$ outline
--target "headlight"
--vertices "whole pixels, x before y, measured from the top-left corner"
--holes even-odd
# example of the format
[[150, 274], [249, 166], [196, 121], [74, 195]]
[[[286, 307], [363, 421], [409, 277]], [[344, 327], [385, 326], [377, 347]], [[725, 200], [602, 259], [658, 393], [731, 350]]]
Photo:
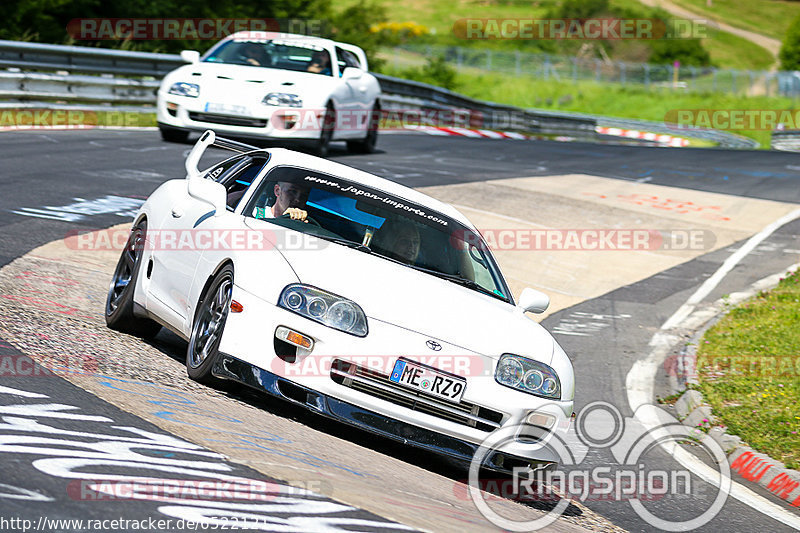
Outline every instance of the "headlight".
[[517, 355], [505, 354], [499, 360], [495, 373], [495, 380], [502, 385], [506, 386], [541, 397], [560, 400], [561, 396], [559, 377], [554, 370], [546, 364]]
[[297, 94], [281, 93], [272, 92], [266, 95], [262, 101], [262, 103], [266, 105], [286, 107], [302, 107], [302, 100]]
[[286, 309], [335, 329], [358, 336], [363, 337], [368, 333], [366, 317], [362, 309], [356, 303], [328, 292], [301, 284], [291, 284], [284, 288], [280, 296], [278, 305]]
[[173, 83], [168, 92], [170, 94], [196, 98], [199, 94], [200, 89], [199, 85], [190, 83], [183, 82]]

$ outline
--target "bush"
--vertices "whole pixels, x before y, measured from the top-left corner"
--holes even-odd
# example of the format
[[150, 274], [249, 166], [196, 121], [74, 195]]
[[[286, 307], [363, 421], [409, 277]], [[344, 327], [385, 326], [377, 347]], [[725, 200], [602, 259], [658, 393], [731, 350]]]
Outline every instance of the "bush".
[[788, 29], [781, 48], [779, 55], [782, 70], [800, 70], [800, 15], [793, 21]]

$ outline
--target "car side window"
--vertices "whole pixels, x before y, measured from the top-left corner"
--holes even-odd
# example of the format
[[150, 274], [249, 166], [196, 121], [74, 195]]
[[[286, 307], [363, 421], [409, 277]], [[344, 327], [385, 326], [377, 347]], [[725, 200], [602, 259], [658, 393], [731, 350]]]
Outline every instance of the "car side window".
[[234, 211], [237, 205], [257, 176], [267, 162], [267, 158], [259, 158], [245, 157], [223, 177], [218, 181], [226, 188], [227, 194], [226, 204], [230, 211]]
[[225, 179], [226, 174], [233, 169], [243, 161], [244, 157], [240, 156], [238, 157], [233, 157], [218, 164], [211, 168], [204, 176], [205, 179], [211, 179], [218, 182]]
[[353, 53], [343, 49], [339, 47], [336, 47], [337, 60], [339, 67], [339, 71], [340, 77], [346, 67], [352, 67], [361, 68], [360, 62], [357, 57]]

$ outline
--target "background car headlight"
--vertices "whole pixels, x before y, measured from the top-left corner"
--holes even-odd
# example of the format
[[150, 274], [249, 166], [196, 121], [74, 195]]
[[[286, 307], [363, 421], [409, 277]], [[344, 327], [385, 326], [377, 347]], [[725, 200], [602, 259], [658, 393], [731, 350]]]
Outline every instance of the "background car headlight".
[[506, 386], [541, 397], [559, 400], [561, 396], [560, 383], [557, 373], [549, 366], [540, 362], [516, 355], [504, 354], [499, 361], [495, 373], [495, 380], [502, 385]]
[[325, 291], [301, 284], [291, 284], [284, 288], [279, 299], [278, 305], [286, 309], [335, 329], [361, 337], [367, 336], [368, 331], [366, 317], [362, 309], [354, 302]]
[[297, 94], [281, 93], [274, 92], [266, 95], [262, 101], [262, 103], [266, 105], [286, 107], [302, 107], [302, 100]]
[[173, 83], [168, 92], [170, 94], [197, 98], [199, 95], [200, 88], [199, 85], [190, 83], [183, 82]]

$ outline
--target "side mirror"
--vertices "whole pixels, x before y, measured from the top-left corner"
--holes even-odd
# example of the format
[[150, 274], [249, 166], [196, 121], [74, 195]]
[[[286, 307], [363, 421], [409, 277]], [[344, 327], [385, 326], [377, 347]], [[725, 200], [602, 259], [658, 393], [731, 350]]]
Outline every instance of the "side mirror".
[[187, 63], [191, 63], [192, 64], [200, 62], [200, 55], [198, 51], [192, 50], [183, 50], [180, 54], [181, 59]]
[[218, 216], [226, 212], [226, 189], [222, 184], [200, 177], [190, 177], [188, 180], [188, 194], [194, 198], [209, 204], [215, 209], [215, 216]]
[[521, 294], [518, 303], [518, 308], [525, 312], [542, 313], [548, 309], [550, 301], [549, 296], [541, 292], [531, 288], [524, 288]]
[[346, 67], [343, 72], [342, 78], [346, 80], [354, 79], [353, 80], [361, 78], [363, 72], [361, 69], [354, 67]]

